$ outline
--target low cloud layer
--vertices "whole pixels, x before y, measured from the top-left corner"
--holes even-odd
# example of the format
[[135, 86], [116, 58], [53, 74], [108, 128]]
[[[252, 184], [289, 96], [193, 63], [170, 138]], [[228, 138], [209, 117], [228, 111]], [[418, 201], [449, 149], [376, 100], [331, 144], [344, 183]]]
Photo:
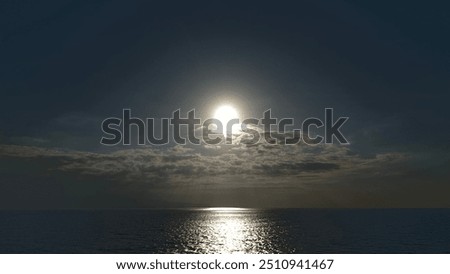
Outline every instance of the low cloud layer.
[[[287, 207], [310, 206], [342, 207], [377, 206], [385, 191], [392, 194], [391, 185], [403, 187], [401, 183], [408, 180], [410, 156], [400, 153], [382, 153], [367, 157], [354, 152], [348, 146], [334, 145], [278, 145], [260, 144], [253, 146], [238, 144], [219, 146], [179, 146], [160, 148], [146, 147], [97, 153], [26, 146], [0, 145], [1, 178], [2, 208], [31, 207], [57, 208], [128, 207], [166, 207], [221, 206]], [[396, 180], [394, 185], [385, 183]]]
[[226, 177], [235, 176], [254, 184], [258, 187], [257, 180], [273, 176], [282, 178], [288, 177], [300, 185], [303, 181], [315, 179], [325, 179], [331, 176], [368, 172], [397, 172], [388, 167], [406, 160], [407, 155], [396, 153], [383, 153], [367, 159], [352, 152], [348, 147], [335, 145], [321, 145], [317, 146], [299, 145], [289, 146], [269, 145], [261, 145], [248, 147], [244, 145], [198, 147], [190, 148], [178, 146], [166, 149], [157, 149], [150, 147], [135, 149], [126, 149], [108, 153], [97, 153], [73, 151], [66, 151], [23, 146], [3, 145], [0, 149], [0, 157], [52, 163], [46, 168], [39, 171], [48, 174], [56, 171], [60, 172], [75, 173], [81, 176], [91, 176], [114, 181], [123, 181], [133, 183], [150, 183], [162, 186], [168, 183], [174, 183], [181, 184], [186, 181], [196, 180], [207, 181], [216, 181]]

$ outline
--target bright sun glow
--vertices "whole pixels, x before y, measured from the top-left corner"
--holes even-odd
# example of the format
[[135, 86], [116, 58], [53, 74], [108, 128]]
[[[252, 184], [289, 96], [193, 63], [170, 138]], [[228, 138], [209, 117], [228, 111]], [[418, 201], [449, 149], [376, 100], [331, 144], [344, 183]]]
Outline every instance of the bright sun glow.
[[[214, 114], [214, 118], [220, 120], [223, 126], [223, 131], [225, 135], [226, 133], [226, 126], [229, 121], [233, 119], [237, 119], [239, 118], [237, 110], [233, 107], [229, 105], [225, 105], [218, 108], [217, 108]], [[233, 128], [235, 127], [234, 125]]]

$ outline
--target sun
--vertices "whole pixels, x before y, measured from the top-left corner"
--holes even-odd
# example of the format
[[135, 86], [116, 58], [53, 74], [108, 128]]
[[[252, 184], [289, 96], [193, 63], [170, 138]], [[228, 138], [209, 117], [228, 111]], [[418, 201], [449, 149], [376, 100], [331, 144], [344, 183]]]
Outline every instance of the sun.
[[[215, 112], [214, 114], [214, 118], [219, 120], [222, 124], [223, 128], [223, 132], [225, 135], [227, 134], [226, 129], [228, 122], [233, 119], [239, 119], [239, 114], [238, 112], [233, 106], [229, 105], [223, 105], [219, 107], [218, 107]], [[235, 126], [232, 127], [235, 128]], [[234, 130], [235, 129], [231, 130], [234, 131]]]

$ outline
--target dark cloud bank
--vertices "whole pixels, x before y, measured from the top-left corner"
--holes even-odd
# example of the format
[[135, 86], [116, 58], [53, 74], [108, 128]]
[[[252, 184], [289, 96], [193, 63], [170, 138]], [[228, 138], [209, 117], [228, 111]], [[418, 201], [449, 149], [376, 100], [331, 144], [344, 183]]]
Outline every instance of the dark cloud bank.
[[[266, 207], [340, 207], [445, 206], [448, 202], [437, 195], [436, 188], [443, 188], [436, 179], [432, 181], [428, 174], [422, 174], [413, 168], [411, 155], [403, 153], [381, 153], [367, 157], [352, 152], [349, 147], [337, 145], [325, 145], [311, 146], [302, 144], [285, 146], [264, 144], [248, 147], [242, 144], [215, 146], [157, 148], [147, 147], [102, 153], [97, 153], [12, 145], [0, 146], [1, 175], [1, 208], [76, 208], [157, 207], [210, 206], [216, 205]], [[423, 180], [429, 180], [428, 185], [434, 197], [430, 197], [426, 190], [416, 188], [417, 183], [423, 184]]]

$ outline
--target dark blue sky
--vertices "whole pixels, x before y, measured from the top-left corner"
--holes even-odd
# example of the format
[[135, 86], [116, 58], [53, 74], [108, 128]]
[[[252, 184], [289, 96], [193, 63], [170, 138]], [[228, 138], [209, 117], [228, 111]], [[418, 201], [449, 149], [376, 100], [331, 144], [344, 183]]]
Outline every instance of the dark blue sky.
[[[166, 117], [179, 108], [185, 111], [195, 108], [206, 117], [212, 105], [225, 97], [236, 103], [244, 115], [259, 117], [264, 110], [271, 108], [277, 117], [293, 117], [300, 120], [310, 116], [321, 116], [325, 107], [333, 107], [338, 115], [351, 117], [344, 130], [351, 142], [350, 152], [363, 159], [391, 153], [407, 154], [408, 163], [402, 163], [402, 176], [391, 180], [408, 181], [412, 170], [419, 172], [425, 178], [431, 174], [440, 182], [448, 179], [449, 152], [450, 30], [449, 5], [444, 2], [402, 1], [245, 1], [171, 1], [163, 4], [149, 1], [3, 1], [0, 5], [0, 87], [1, 91], [0, 128], [0, 143], [5, 147], [2, 159], [24, 169], [44, 170], [63, 169], [51, 155], [40, 155], [49, 158], [48, 167], [41, 168], [21, 162], [13, 151], [31, 147], [97, 153], [105, 149], [98, 144], [102, 134], [99, 123], [107, 117], [120, 115], [123, 108], [130, 108], [137, 117]], [[12, 171], [4, 172], [4, 180], [27, 180], [40, 177], [21, 178]], [[382, 199], [377, 196], [373, 205], [385, 205], [390, 198]], [[355, 195], [365, 196], [372, 188], [361, 187], [362, 191]], [[441, 192], [443, 186], [430, 187], [431, 194]], [[403, 184], [394, 190], [385, 190], [393, 195], [403, 189]], [[408, 196], [404, 205], [414, 205], [414, 198]], [[63, 175], [44, 172], [55, 180]], [[73, 205], [78, 206], [81, 197], [75, 195]], [[79, 180], [103, 181], [97, 177]], [[419, 182], [415, 194], [423, 190]], [[84, 175], [86, 170], [71, 170]], [[233, 204], [232, 199], [225, 199], [224, 203]], [[374, 192], [384, 193], [384, 186]], [[205, 192], [209, 198], [214, 188]], [[196, 204], [189, 200], [186, 204]]]

